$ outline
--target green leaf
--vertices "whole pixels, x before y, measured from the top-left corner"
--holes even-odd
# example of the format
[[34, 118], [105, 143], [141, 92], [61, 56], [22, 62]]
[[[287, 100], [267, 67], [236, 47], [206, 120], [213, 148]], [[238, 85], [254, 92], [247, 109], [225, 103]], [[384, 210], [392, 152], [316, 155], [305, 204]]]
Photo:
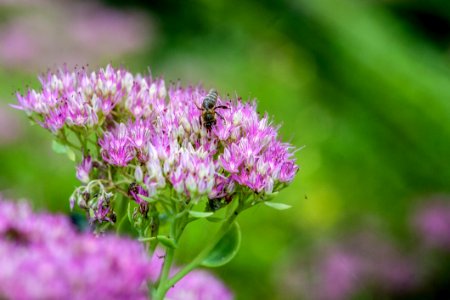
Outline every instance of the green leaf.
[[233, 259], [237, 253], [239, 249], [241, 241], [241, 235], [240, 228], [237, 222], [234, 222], [229, 230], [215, 246], [206, 258], [202, 261], [201, 265], [208, 267], [218, 267], [224, 265]]
[[131, 225], [132, 224], [133, 224], [132, 210], [131, 205], [131, 201], [128, 201], [127, 208], [127, 213], [128, 219]]
[[290, 208], [293, 206], [286, 204], [282, 203], [270, 202], [266, 202], [268, 201], [264, 202], [265, 205], [278, 210], [285, 210]]
[[74, 161], [75, 161], [76, 157], [75, 153], [70, 147], [66, 146], [66, 152], [69, 159], [69, 160]]
[[206, 219], [211, 222], [215, 223], [220, 222], [225, 220], [225, 218], [221, 217], [207, 217]]
[[139, 199], [140, 198], [149, 203], [154, 203], [158, 201], [158, 199], [153, 197], [149, 197], [141, 195], [139, 195]]
[[75, 153], [69, 146], [62, 144], [55, 140], [53, 140], [52, 143], [52, 148], [55, 153], [62, 154], [66, 154], [71, 161], [75, 161], [76, 157]]
[[189, 211], [189, 213], [192, 217], [199, 218], [204, 218], [212, 216], [215, 213], [211, 212], [207, 212], [193, 211]]
[[270, 201], [276, 197], [279, 193], [280, 192], [274, 192], [270, 194], [266, 194], [264, 200], [265, 201]]
[[177, 247], [174, 240], [166, 236], [162, 235], [159, 235], [155, 238], [165, 246], [174, 249], [178, 248]]
[[52, 143], [52, 147], [53, 151], [59, 154], [62, 154], [67, 153], [67, 149], [66, 145], [64, 145], [60, 143], [55, 140], [53, 140]]

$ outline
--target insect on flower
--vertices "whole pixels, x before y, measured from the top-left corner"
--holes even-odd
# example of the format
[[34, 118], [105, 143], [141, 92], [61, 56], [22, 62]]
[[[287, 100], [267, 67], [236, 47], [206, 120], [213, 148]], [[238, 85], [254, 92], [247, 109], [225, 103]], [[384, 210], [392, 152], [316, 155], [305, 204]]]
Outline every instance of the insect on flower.
[[205, 127], [209, 132], [217, 122], [216, 118], [216, 114], [223, 120], [224, 120], [223, 116], [219, 114], [219, 113], [215, 110], [219, 108], [224, 109], [228, 109], [228, 107], [222, 105], [216, 106], [218, 95], [217, 91], [215, 89], [211, 89], [204, 99], [203, 98], [202, 107], [196, 107], [202, 111], [200, 118], [199, 116], [200, 125]]

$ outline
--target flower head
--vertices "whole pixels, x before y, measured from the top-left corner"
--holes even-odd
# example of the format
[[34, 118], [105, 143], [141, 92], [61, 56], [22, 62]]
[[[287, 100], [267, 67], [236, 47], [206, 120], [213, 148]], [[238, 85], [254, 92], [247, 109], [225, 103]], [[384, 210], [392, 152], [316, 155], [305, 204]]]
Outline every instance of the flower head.
[[130, 160], [134, 159], [135, 152], [130, 140], [128, 129], [122, 122], [119, 126], [110, 132], [106, 132], [103, 138], [98, 142], [102, 148], [101, 152], [103, 160], [110, 164], [120, 166], [126, 166]]
[[76, 176], [80, 181], [84, 183], [88, 183], [89, 181], [89, 175], [91, 171], [92, 167], [92, 159], [90, 155], [86, 155], [88, 156], [84, 157], [80, 165], [77, 166], [76, 172]]
[[436, 196], [421, 205], [413, 215], [413, 226], [418, 235], [427, 247], [450, 251], [450, 203], [448, 197], [440, 196]]
[[[63, 69], [41, 79], [42, 91], [31, 90], [23, 96], [18, 94], [19, 109], [23, 109], [40, 124], [60, 137], [64, 128], [71, 129], [78, 135], [89, 137], [94, 133], [97, 138], [100, 157], [92, 157], [93, 164], [116, 169], [108, 171], [110, 177], [117, 173], [126, 174], [131, 178], [138, 174], [139, 179], [140, 195], [155, 196], [162, 190], [168, 188], [176, 192], [181, 198], [190, 199], [195, 203], [203, 197], [216, 198], [230, 198], [237, 191], [249, 194], [256, 193], [260, 199], [281, 189], [293, 180], [298, 170], [291, 145], [282, 142], [278, 136], [278, 127], [274, 126], [267, 114], [260, 116], [257, 112], [255, 102], [243, 102], [241, 98], [229, 100], [218, 95], [214, 107], [207, 117], [216, 119], [207, 128], [202, 121], [206, 114], [201, 108], [207, 93], [201, 86], [183, 88], [179, 85], [166, 87], [164, 80], [132, 74], [123, 68], [115, 69], [109, 66], [96, 72], [89, 73], [84, 69], [73, 72]], [[83, 181], [97, 179], [86, 176], [89, 165], [85, 160], [78, 168], [78, 178]], [[136, 202], [140, 202], [137, 194], [132, 196]]]
[[147, 290], [146, 282], [151, 276], [150, 261], [141, 245], [128, 239], [108, 235], [99, 237], [86, 233], [79, 233], [73, 227], [68, 218], [61, 215], [51, 215], [47, 213], [33, 213], [29, 206], [23, 202], [14, 203], [0, 199], [0, 294], [7, 299], [146, 299]]
[[225, 285], [209, 272], [202, 270], [194, 270], [181, 280], [171, 289], [167, 292], [167, 299], [174, 300], [205, 300], [209, 299], [222, 300], [229, 300], [233, 299], [233, 295]]

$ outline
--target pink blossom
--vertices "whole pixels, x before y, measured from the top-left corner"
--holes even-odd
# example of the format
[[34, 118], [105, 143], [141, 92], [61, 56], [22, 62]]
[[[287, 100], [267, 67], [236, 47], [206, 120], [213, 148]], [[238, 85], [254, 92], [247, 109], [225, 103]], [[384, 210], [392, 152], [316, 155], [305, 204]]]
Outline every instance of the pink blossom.
[[57, 1], [45, 0], [20, 0], [8, 1], [2, 0], [0, 6], [9, 6], [7, 19], [0, 24], [0, 65], [3, 67], [34, 71], [58, 64], [66, 63], [71, 66], [114, 59], [150, 46], [154, 31], [149, 17], [136, 10], [118, 10], [101, 4], [101, 1], [77, 1], [61, 0]]
[[128, 162], [134, 158], [135, 153], [128, 136], [128, 130], [125, 124], [121, 124], [116, 128], [110, 132], [105, 133], [104, 137], [98, 142], [102, 148], [102, 156], [105, 161], [113, 165], [122, 166], [126, 166]]
[[8, 299], [145, 299], [148, 292], [146, 284], [152, 274], [150, 262], [142, 245], [128, 239], [107, 235], [99, 238], [87, 233], [80, 233], [75, 230], [68, 219], [61, 215], [52, 215], [45, 213], [33, 213], [28, 205], [23, 202], [14, 203], [0, 199], [0, 295]]
[[216, 105], [221, 107], [220, 117], [216, 112], [216, 122], [209, 131], [201, 122], [202, 114], [201, 107], [207, 93], [201, 86], [190, 86], [185, 88], [180, 85], [166, 87], [163, 79], [155, 79], [150, 76], [134, 75], [123, 68], [116, 69], [109, 65], [96, 72], [89, 72], [83, 68], [72, 73], [65, 67], [54, 73], [50, 72], [41, 78], [42, 90], [30, 90], [23, 96], [19, 94], [17, 108], [24, 110], [42, 126], [57, 134], [65, 127], [90, 134], [93, 128], [101, 128], [98, 133], [101, 157], [97, 158], [100, 164], [121, 167], [135, 167], [139, 163], [143, 181], [140, 186], [148, 196], [155, 196], [160, 189], [170, 186], [179, 194], [196, 201], [203, 196], [216, 197], [230, 197], [237, 186], [243, 187], [246, 191], [261, 194], [271, 194], [278, 191], [293, 180], [298, 170], [291, 145], [282, 142], [277, 135], [278, 127], [274, 126], [267, 115], [260, 116], [257, 112], [255, 102], [244, 102], [240, 99], [226, 99], [218, 95]]
[[76, 175], [77, 179], [84, 183], [88, 183], [89, 181], [89, 175], [92, 169], [92, 159], [90, 155], [86, 155], [88, 156], [84, 157], [81, 163], [77, 168], [76, 171]]
[[444, 196], [435, 196], [422, 204], [413, 215], [412, 225], [417, 234], [427, 247], [450, 251], [450, 203], [448, 197]]

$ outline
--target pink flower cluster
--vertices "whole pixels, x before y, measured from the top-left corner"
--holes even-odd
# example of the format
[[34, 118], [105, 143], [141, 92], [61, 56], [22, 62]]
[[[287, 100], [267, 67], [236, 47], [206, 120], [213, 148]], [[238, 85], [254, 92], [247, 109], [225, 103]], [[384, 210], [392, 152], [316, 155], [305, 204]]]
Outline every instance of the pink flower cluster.
[[[26, 202], [18, 202], [6, 201], [0, 197], [0, 295], [2, 299], [112, 299], [147, 299], [148, 293], [147, 282], [156, 282], [161, 271], [164, 253], [159, 248], [150, 260], [143, 247], [135, 241], [110, 235], [97, 237], [87, 233], [81, 233], [75, 230], [68, 218], [62, 215], [53, 215], [46, 213], [34, 213]], [[167, 295], [168, 299], [208, 299], [229, 300], [233, 298], [232, 294], [222, 282], [208, 272], [196, 270], [190, 273], [172, 288]]]
[[72, 66], [79, 64], [116, 60], [124, 55], [151, 48], [155, 37], [152, 18], [143, 12], [135, 9], [118, 9], [97, 0], [85, 1], [57, 0], [0, 0], [0, 10], [7, 13], [0, 24], [0, 64], [1, 68], [13, 69], [31, 72], [57, 64], [66, 63]]
[[29, 115], [33, 115], [41, 126], [55, 133], [65, 125], [72, 127], [91, 127], [99, 123], [99, 118], [103, 118], [111, 112], [115, 105], [123, 99], [126, 89], [122, 84], [126, 79], [128, 73], [123, 70], [115, 70], [109, 66], [97, 72], [88, 73], [83, 69], [74, 72], [70, 72], [65, 68], [54, 74], [49, 72], [48, 74], [39, 78], [42, 86], [42, 91], [29, 90], [24, 97], [18, 93], [17, 94], [19, 105], [14, 107], [24, 110]]
[[413, 228], [425, 246], [430, 248], [443, 250], [444, 251], [450, 251], [450, 200], [448, 196], [442, 196], [438, 195], [432, 197], [420, 205], [414, 213], [412, 217], [412, 224]]
[[334, 300], [357, 299], [362, 292], [366, 295], [375, 295], [380, 298], [388, 298], [393, 295], [399, 296], [408, 295], [416, 290], [423, 282], [423, 271], [419, 263], [418, 256], [412, 253], [406, 253], [377, 231], [366, 229], [352, 233], [341, 239], [329, 244], [323, 244], [313, 252], [315, 257], [305, 259], [304, 254], [296, 260], [291, 257], [288, 262], [286, 275], [281, 278], [281, 284], [284, 288], [285, 298], [306, 299]]
[[[255, 102], [246, 103], [239, 99], [226, 99], [219, 96], [216, 104], [228, 107], [218, 109], [217, 122], [209, 131], [201, 124], [202, 112], [200, 108], [207, 92], [199, 86], [184, 88], [177, 85], [166, 88], [163, 80], [139, 75], [134, 76], [124, 69], [116, 69], [108, 66], [98, 72], [88, 73], [83, 69], [75, 72], [64, 70], [41, 79], [42, 92], [31, 90], [24, 96], [18, 95], [19, 104], [17, 108], [22, 109], [32, 116], [44, 127], [57, 134], [64, 126], [88, 129], [96, 126], [102, 128], [98, 142], [101, 148], [101, 157], [97, 158], [107, 164], [119, 167], [142, 166], [141, 183], [147, 195], [152, 196], [169, 184], [179, 193], [191, 198], [206, 195], [210, 198], [221, 198], [233, 192], [237, 186], [243, 186], [257, 193], [271, 194], [292, 181], [298, 169], [293, 156], [292, 146], [280, 141], [277, 134], [278, 128], [273, 126], [267, 114], [261, 117], [257, 112]], [[78, 177], [84, 181], [87, 177], [82, 174]]]
[[150, 261], [141, 245], [128, 239], [108, 235], [100, 237], [96, 237], [90, 234], [77, 232], [66, 217], [59, 215], [52, 215], [45, 213], [33, 213], [29, 206], [24, 202], [14, 203], [0, 199], [0, 298], [11, 299], [145, 299], [148, 293], [146, 283], [152, 273]]

